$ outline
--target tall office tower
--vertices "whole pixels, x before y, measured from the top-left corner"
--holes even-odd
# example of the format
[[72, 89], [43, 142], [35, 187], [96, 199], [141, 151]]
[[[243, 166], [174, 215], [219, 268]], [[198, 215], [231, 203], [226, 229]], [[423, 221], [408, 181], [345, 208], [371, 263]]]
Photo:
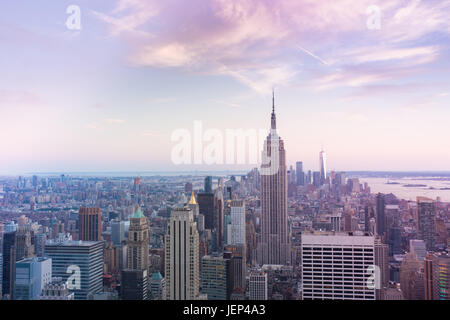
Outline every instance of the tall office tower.
[[230, 260], [230, 272], [232, 292], [240, 292], [245, 291], [246, 285], [246, 247], [243, 245], [229, 245], [224, 247], [224, 257], [229, 258]]
[[312, 180], [312, 184], [317, 188], [319, 188], [321, 184], [321, 178], [320, 173], [319, 171], [315, 171], [314, 173], [313, 171]]
[[215, 193], [214, 204], [214, 212], [215, 212], [213, 221], [214, 227], [213, 229], [215, 234], [215, 245], [213, 246], [215, 250], [220, 251], [223, 246], [224, 234], [224, 202], [222, 188], [220, 184]]
[[120, 269], [119, 266], [119, 255], [120, 247], [118, 247], [114, 246], [112, 242], [108, 242], [105, 246], [104, 251], [104, 274], [118, 274]]
[[303, 171], [303, 164], [301, 161], [297, 161], [299, 162], [296, 162], [296, 178], [297, 186], [304, 186], [305, 184], [305, 174]]
[[370, 228], [370, 209], [368, 205], [366, 205], [364, 209], [364, 230], [365, 232], [369, 232]]
[[235, 245], [245, 245], [246, 239], [245, 228], [246, 230], [245, 215], [245, 202], [242, 200], [232, 200], [230, 206], [231, 204], [231, 209], [230, 213], [231, 219], [231, 238], [228, 244]]
[[149, 266], [149, 226], [146, 218], [143, 214], [140, 208], [134, 214], [130, 219], [130, 225], [128, 235], [128, 239], [127, 243], [128, 247], [128, 261], [127, 268], [133, 270], [147, 270]]
[[74, 293], [69, 291], [67, 282], [63, 282], [61, 277], [52, 277], [51, 282], [45, 284], [40, 295], [38, 299], [41, 300], [74, 300]]
[[125, 236], [125, 225], [124, 221], [114, 220], [115, 221], [111, 221], [111, 237], [112, 243], [116, 246], [121, 246], [126, 239]]
[[33, 187], [37, 187], [38, 185], [38, 177], [35, 175], [33, 175], [32, 178], [32, 185]]
[[102, 219], [100, 208], [91, 208], [81, 207], [79, 210], [79, 239], [85, 241], [101, 241], [102, 223]]
[[230, 260], [218, 255], [207, 255], [202, 258], [201, 278], [201, 282], [202, 294], [207, 294], [208, 300], [228, 300], [231, 294], [232, 288], [232, 284], [230, 274]]
[[389, 246], [389, 252], [390, 256], [392, 256], [396, 254], [401, 254], [402, 252], [402, 227], [398, 226], [393, 226], [388, 229], [387, 236], [388, 236], [387, 240], [386, 240]]
[[336, 181], [338, 185], [345, 185], [346, 183], [346, 175], [345, 177], [346, 173], [344, 172], [339, 172], [336, 177]]
[[[301, 237], [302, 255], [302, 267], [301, 276], [303, 283], [302, 300], [327, 300], [331, 299], [354, 300], [376, 300], [375, 289], [378, 281], [369, 282], [375, 273], [374, 267], [375, 263], [375, 240], [374, 236], [360, 235], [351, 232], [347, 233], [321, 233], [317, 232], [309, 234], [304, 233]], [[373, 273], [367, 271], [372, 269]]]
[[183, 208], [177, 208], [171, 212], [170, 218], [167, 224], [167, 228], [165, 238], [165, 267], [166, 289], [166, 300], [191, 300], [197, 298], [199, 291], [199, 236], [192, 210], [187, 207]]
[[27, 227], [23, 226], [19, 227], [16, 233], [16, 261], [22, 260], [23, 259], [32, 257], [34, 254], [34, 246], [32, 243], [32, 236], [30, 231]]
[[252, 220], [246, 220], [246, 260], [250, 262], [252, 265], [256, 263], [257, 249], [258, 244], [257, 243], [257, 235], [254, 221]]
[[262, 155], [261, 176], [261, 238], [258, 249], [258, 262], [260, 265], [267, 264], [279, 264], [286, 265], [290, 264], [290, 237], [288, 227], [287, 198], [286, 157], [284, 146], [284, 142], [278, 135], [276, 127], [276, 120], [274, 99], [273, 95], [273, 101], [271, 119], [271, 130], [264, 143], [264, 147]]
[[424, 274], [421, 269], [421, 266], [419, 262], [415, 253], [410, 252], [405, 255], [400, 268], [400, 286], [404, 296], [405, 300], [424, 300]]
[[190, 199], [187, 205], [192, 209], [194, 216], [194, 217], [199, 215], [199, 206], [197, 202], [193, 191], [192, 190]]
[[389, 279], [389, 249], [387, 244], [382, 243], [381, 239], [376, 238], [374, 244], [375, 261], [375, 265], [379, 267], [380, 275], [379, 284], [379, 288], [376, 288], [376, 292], [377, 300], [381, 300], [384, 292], [384, 289], [388, 287]]
[[435, 294], [435, 270], [434, 270], [436, 266], [437, 255], [433, 253], [427, 253], [424, 260], [424, 299], [427, 300], [434, 300]]
[[35, 234], [34, 235], [34, 249], [36, 256], [40, 256], [39, 257], [43, 256], [44, 249], [45, 247], [45, 243], [47, 239], [47, 237], [45, 233], [37, 233]]
[[13, 292], [14, 285], [14, 274], [15, 268], [14, 268], [16, 260], [16, 231], [11, 232], [7, 232], [3, 234], [3, 257], [2, 280], [2, 295], [8, 295], [12, 298], [14, 291]]
[[213, 193], [198, 193], [197, 198], [198, 203], [199, 207], [199, 213], [204, 216], [205, 224], [205, 229], [213, 230], [214, 228], [214, 212], [215, 214], [214, 206], [215, 202], [214, 200], [215, 198]]
[[229, 206], [229, 204], [227, 204], [227, 205], [224, 209], [224, 244], [227, 245], [231, 244], [231, 209]]
[[153, 273], [150, 279], [149, 285], [150, 291], [150, 299], [153, 300], [164, 300], [165, 298], [165, 280], [161, 274], [160, 272], [157, 272]]
[[189, 194], [193, 192], [193, 184], [190, 182], [186, 182], [185, 185], [184, 189], [186, 194]]
[[434, 300], [450, 300], [450, 257], [447, 253], [446, 255], [442, 254], [437, 257], [434, 270]]
[[308, 185], [312, 183], [313, 179], [313, 174], [311, 170], [308, 170], [308, 172], [306, 176], [306, 179], [305, 184]]
[[51, 282], [52, 276], [52, 264], [51, 259], [47, 258], [37, 257], [27, 258], [15, 263], [15, 274], [14, 297], [15, 300], [38, 300], [39, 297], [45, 285]]
[[127, 268], [122, 271], [121, 294], [121, 298], [124, 300], [148, 300], [148, 280], [149, 258], [149, 227], [147, 219], [143, 214], [140, 208], [138, 208], [134, 215], [130, 219], [130, 224], [128, 236], [127, 247], [128, 252], [127, 255]]
[[135, 193], [137, 191], [139, 191], [140, 184], [141, 182], [141, 178], [139, 177], [135, 177], [134, 180], [134, 189]]
[[259, 270], [257, 271], [253, 271], [250, 273], [249, 284], [249, 300], [268, 300], [268, 279], [267, 275], [268, 274], [263, 271]]
[[321, 150], [319, 154], [320, 174], [320, 183], [321, 185], [324, 184], [327, 178], [327, 174], [326, 159], [326, 154], [324, 150]]
[[418, 238], [425, 241], [427, 251], [433, 251], [435, 248], [436, 233], [435, 232], [435, 219], [436, 213], [435, 206], [433, 200], [428, 198], [422, 197], [417, 197], [418, 211]]
[[211, 176], [207, 176], [206, 178], [205, 176], [204, 183], [204, 193], [212, 193], [212, 178]]
[[425, 242], [422, 240], [411, 239], [409, 242], [410, 248], [410, 252], [412, 252], [416, 254], [418, 260], [423, 267], [424, 264], [424, 260], [426, 256], [427, 252]]
[[385, 225], [386, 221], [385, 210], [385, 199], [383, 194], [379, 193], [378, 193], [376, 197], [376, 217], [377, 233], [380, 237], [384, 237], [386, 231], [386, 227]]
[[61, 277], [63, 281], [69, 283], [69, 290], [75, 294], [75, 300], [87, 300], [89, 294], [95, 294], [102, 291], [103, 283], [103, 242], [97, 241], [72, 241], [66, 240], [64, 241], [48, 241], [45, 247], [45, 255], [52, 259], [52, 274], [56, 277]]
[[289, 169], [287, 171], [287, 179], [288, 185], [291, 184], [295, 185], [296, 183], [296, 175], [295, 171], [291, 165]]
[[360, 188], [359, 179], [357, 178], [348, 178], [347, 181], [347, 187], [348, 187], [350, 192], [353, 193], [358, 193], [360, 192]]

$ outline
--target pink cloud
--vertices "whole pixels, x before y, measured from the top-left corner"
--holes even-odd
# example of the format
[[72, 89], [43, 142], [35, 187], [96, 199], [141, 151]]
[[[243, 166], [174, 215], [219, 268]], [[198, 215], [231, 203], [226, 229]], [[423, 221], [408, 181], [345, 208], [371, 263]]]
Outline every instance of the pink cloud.
[[[433, 62], [438, 56], [439, 49], [436, 45], [418, 46], [413, 42], [432, 32], [450, 33], [450, 24], [447, 13], [450, 6], [450, 1], [412, 1], [334, 0], [330, 1], [302, 0], [198, 0], [184, 1], [180, 0], [150, 1], [120, 0], [111, 13], [95, 13], [98, 17], [109, 25], [111, 36], [121, 36], [132, 47], [128, 62], [134, 65], [162, 68], [183, 68], [191, 72], [201, 72], [229, 75], [261, 93], [267, 93], [273, 85], [285, 85], [299, 73], [305, 71], [301, 66], [305, 63], [312, 63], [311, 58], [322, 68], [341, 66], [341, 73], [335, 75], [336, 81], [351, 76], [341, 74], [351, 67], [366, 63], [381, 62], [406, 63], [411, 66]], [[367, 14], [366, 9], [373, 4], [380, 5], [382, 16], [381, 30], [368, 30], [366, 26]], [[396, 74], [359, 74], [358, 77], [341, 83], [353, 86], [359, 86], [386, 79]], [[333, 50], [339, 46], [339, 51]]]

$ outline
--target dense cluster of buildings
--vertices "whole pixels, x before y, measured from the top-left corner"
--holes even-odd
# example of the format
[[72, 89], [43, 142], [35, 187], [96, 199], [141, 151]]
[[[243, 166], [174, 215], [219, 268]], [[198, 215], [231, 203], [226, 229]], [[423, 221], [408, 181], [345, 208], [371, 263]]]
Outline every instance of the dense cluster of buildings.
[[368, 185], [342, 172], [327, 172], [325, 151], [320, 152], [319, 172], [304, 171], [302, 162], [287, 168], [284, 143], [277, 133], [275, 109], [271, 116], [271, 127], [263, 148], [264, 161], [262, 166], [240, 176], [200, 176], [106, 177], [58, 176], [6, 177], [0, 179], [0, 278], [2, 298], [20, 300], [112, 300], [116, 299], [133, 300], [279, 300], [340, 299], [344, 300], [409, 299], [450, 300], [450, 259], [448, 255], [450, 220], [450, 204], [421, 197], [414, 201], [399, 200], [392, 194], [372, 194]]

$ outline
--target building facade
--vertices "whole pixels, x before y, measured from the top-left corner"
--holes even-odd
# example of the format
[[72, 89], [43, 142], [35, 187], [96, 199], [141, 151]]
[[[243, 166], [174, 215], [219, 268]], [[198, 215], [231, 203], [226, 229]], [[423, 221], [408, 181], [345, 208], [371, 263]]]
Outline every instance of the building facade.
[[67, 281], [69, 290], [74, 293], [75, 300], [87, 300], [89, 294], [95, 294], [101, 292], [103, 287], [103, 250], [104, 246], [103, 242], [91, 241], [83, 241], [65, 241], [61, 242], [51, 241], [46, 243], [45, 250], [45, 255], [52, 259], [52, 273], [54, 277], [60, 277], [63, 281]]
[[189, 207], [181, 207], [171, 211], [171, 216], [168, 222], [165, 238], [165, 268], [166, 290], [166, 300], [188, 300], [195, 299], [199, 293], [199, 236], [196, 223], [192, 211]]
[[[302, 292], [302, 300], [375, 300], [376, 279], [377, 273], [375, 266], [375, 240], [373, 236], [367, 235], [355, 235], [351, 232], [347, 233], [318, 233], [302, 234], [301, 238], [302, 246], [302, 269], [301, 274], [303, 291]], [[371, 277], [375, 274], [375, 278]]]
[[274, 97], [271, 119], [271, 130], [264, 144], [261, 169], [261, 238], [258, 245], [258, 262], [260, 265], [267, 264], [290, 264], [290, 239], [288, 227], [287, 196], [286, 155], [283, 141], [278, 135], [276, 125], [276, 117], [274, 107]]
[[101, 241], [102, 225], [102, 219], [100, 208], [89, 208], [83, 207], [79, 209], [78, 227], [79, 225], [79, 240], [86, 241]]

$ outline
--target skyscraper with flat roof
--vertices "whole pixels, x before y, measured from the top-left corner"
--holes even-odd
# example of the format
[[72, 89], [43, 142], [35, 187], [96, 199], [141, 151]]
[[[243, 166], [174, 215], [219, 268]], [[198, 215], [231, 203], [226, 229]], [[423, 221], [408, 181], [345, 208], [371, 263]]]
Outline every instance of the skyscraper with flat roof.
[[297, 186], [304, 186], [305, 184], [305, 174], [303, 170], [303, 162], [299, 161], [297, 162], [296, 163], [296, 182]]
[[386, 230], [386, 225], [385, 206], [386, 208], [384, 195], [380, 193], [378, 193], [376, 197], [376, 229], [377, 233], [380, 237], [384, 237]]
[[202, 257], [201, 280], [202, 294], [207, 294], [209, 300], [226, 300], [230, 297], [232, 288], [232, 284], [230, 274], [230, 260], [218, 255], [214, 256], [210, 255]]
[[50, 258], [36, 257], [31, 258], [26, 258], [15, 263], [15, 271], [14, 300], [38, 300], [41, 293], [46, 284], [52, 281], [52, 262]]
[[83, 241], [63, 241], [62, 242], [52, 241], [47, 242], [45, 249], [45, 255], [52, 259], [52, 272], [53, 276], [62, 278], [63, 281], [67, 281], [69, 290], [75, 294], [75, 300], [87, 300], [89, 294], [94, 294], [102, 291], [103, 283], [103, 250], [104, 246], [103, 242], [97, 241]]
[[246, 236], [245, 233], [246, 224], [245, 221], [245, 202], [242, 200], [232, 200], [230, 204], [231, 226], [231, 238], [228, 244], [235, 245], [245, 245]]
[[204, 181], [204, 192], [207, 193], [212, 193], [212, 178], [211, 176], [207, 176]]
[[2, 270], [2, 295], [10, 295], [12, 298], [14, 291], [13, 292], [14, 285], [14, 274], [16, 258], [16, 231], [11, 232], [7, 232], [3, 234], [3, 263]]
[[198, 193], [197, 198], [199, 209], [199, 213], [204, 216], [204, 228], [207, 229], [212, 230], [214, 229], [214, 225], [215, 203], [215, 198], [213, 193]]
[[436, 236], [435, 223], [436, 209], [433, 200], [428, 198], [422, 197], [417, 197], [418, 221], [418, 235], [419, 239], [424, 240], [426, 247], [427, 251], [433, 251], [435, 248]]
[[79, 226], [79, 239], [85, 241], [101, 241], [102, 225], [100, 208], [89, 208], [83, 207], [79, 209], [79, 218], [78, 222]]
[[[357, 235], [352, 232], [345, 233], [329, 232], [315, 232], [310, 234], [304, 232], [301, 237], [302, 267], [301, 276], [303, 288], [302, 295], [302, 300], [375, 300], [376, 296], [375, 291], [378, 279], [375, 264], [375, 237], [368, 235]], [[372, 275], [375, 275], [375, 279], [371, 280]]]
[[263, 271], [259, 270], [255, 270], [250, 273], [249, 284], [249, 300], [268, 300], [268, 280], [267, 273]]

